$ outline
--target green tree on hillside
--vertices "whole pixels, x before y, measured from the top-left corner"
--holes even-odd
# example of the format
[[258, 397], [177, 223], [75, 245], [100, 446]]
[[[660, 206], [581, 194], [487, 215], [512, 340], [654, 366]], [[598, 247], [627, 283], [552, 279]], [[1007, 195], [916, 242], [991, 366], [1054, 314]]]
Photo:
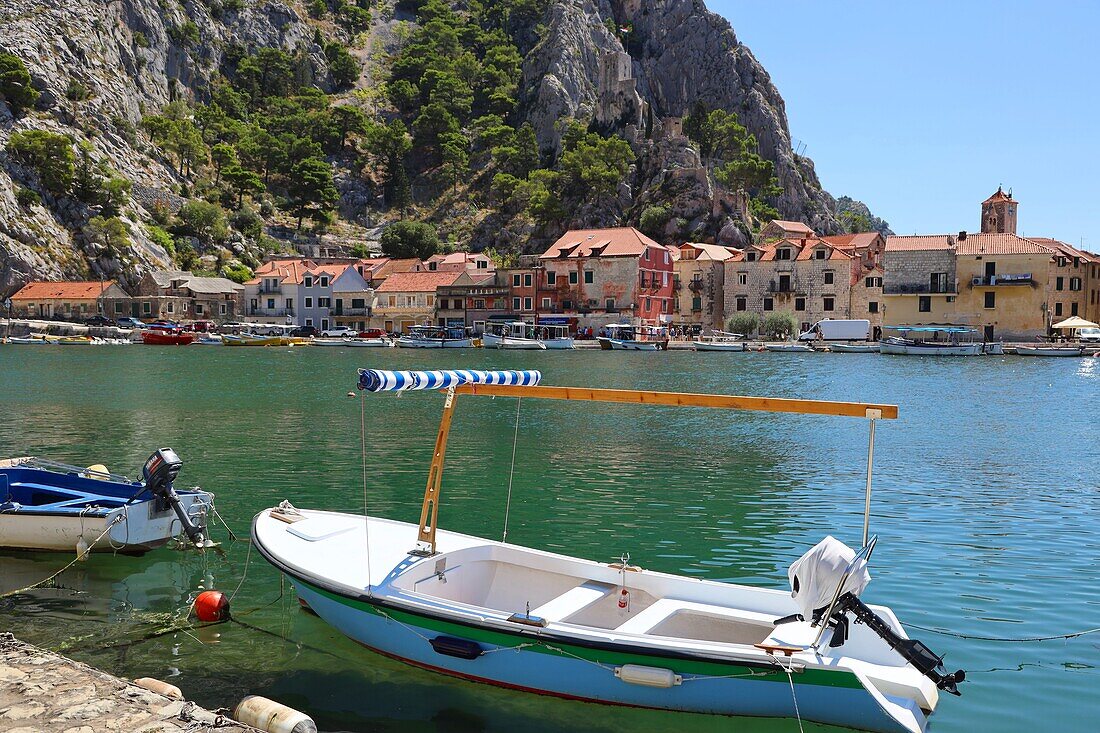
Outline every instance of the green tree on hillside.
[[115, 256], [129, 248], [130, 244], [129, 230], [125, 223], [116, 217], [107, 217], [97, 216], [91, 218], [83, 229], [84, 236], [91, 242], [103, 246], [108, 254]]
[[5, 149], [17, 161], [34, 169], [37, 173], [42, 186], [55, 195], [65, 194], [69, 191], [74, 175], [75, 165], [72, 139], [67, 136], [40, 130], [25, 130], [12, 133]]
[[296, 212], [297, 218], [297, 229], [301, 229], [303, 218], [307, 215], [316, 220], [334, 208], [339, 198], [333, 179], [331, 166], [321, 158], [306, 158], [295, 165], [288, 186], [289, 202]]
[[32, 87], [32, 80], [22, 59], [12, 54], [0, 53], [0, 99], [6, 101], [13, 114], [18, 116], [28, 109], [33, 107], [41, 94]]
[[411, 258], [426, 259], [439, 251], [440, 243], [435, 228], [429, 224], [421, 222], [403, 220], [390, 225], [381, 234], [381, 248], [384, 255], [396, 258]]

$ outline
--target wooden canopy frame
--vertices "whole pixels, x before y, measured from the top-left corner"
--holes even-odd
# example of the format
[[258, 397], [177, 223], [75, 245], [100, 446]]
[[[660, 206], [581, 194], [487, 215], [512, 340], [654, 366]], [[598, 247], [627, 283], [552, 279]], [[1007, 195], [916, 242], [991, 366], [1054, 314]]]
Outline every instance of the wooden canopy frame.
[[864, 545], [868, 534], [875, 421], [879, 419], [897, 419], [899, 410], [896, 405], [850, 402], [668, 392], [575, 387], [465, 384], [448, 388], [422, 504], [417, 546], [410, 554], [429, 556], [436, 554], [436, 534], [441, 485], [447, 444], [457, 395], [493, 396], [685, 407], [695, 407], [785, 413], [855, 417], [869, 419], [870, 429], [864, 523]]

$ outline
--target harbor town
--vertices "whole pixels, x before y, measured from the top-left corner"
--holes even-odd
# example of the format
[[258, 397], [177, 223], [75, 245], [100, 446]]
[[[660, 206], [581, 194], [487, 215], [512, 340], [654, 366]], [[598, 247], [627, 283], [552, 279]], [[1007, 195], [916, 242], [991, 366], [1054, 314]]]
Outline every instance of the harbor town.
[[[200, 324], [209, 344], [216, 330], [228, 331], [230, 341], [257, 337], [256, 344], [327, 343], [330, 336], [404, 345], [496, 345], [505, 348], [556, 338], [565, 345], [627, 342], [668, 344], [671, 339], [702, 347], [755, 340], [877, 341], [925, 332], [957, 340], [1034, 345], [1068, 341], [1085, 349], [1100, 342], [1100, 256], [1055, 239], [1017, 235], [1018, 200], [1000, 188], [980, 205], [980, 231], [935, 235], [882, 235], [876, 232], [820, 236], [803, 223], [774, 220], [762, 228], [754, 243], [742, 249], [702, 243], [660, 244], [632, 227], [568, 231], [541, 254], [519, 256], [505, 266], [484, 253], [458, 251], [420, 259], [282, 256], [267, 259], [245, 283], [183, 271], [156, 271], [143, 276], [132, 295], [115, 282], [30, 282], [10, 297], [9, 312], [16, 344], [48, 340], [50, 319], [105, 328], [128, 324], [135, 339], [143, 324]], [[831, 328], [827, 321], [860, 322], [854, 332]], [[71, 332], [65, 338], [91, 339]], [[175, 343], [155, 338], [150, 343]]]

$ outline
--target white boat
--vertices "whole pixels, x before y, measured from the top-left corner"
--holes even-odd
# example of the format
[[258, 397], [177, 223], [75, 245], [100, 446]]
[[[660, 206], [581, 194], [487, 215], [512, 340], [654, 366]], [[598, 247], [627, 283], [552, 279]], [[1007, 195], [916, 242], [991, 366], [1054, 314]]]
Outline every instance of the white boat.
[[598, 342], [602, 350], [620, 350], [651, 351], [666, 350], [669, 342], [669, 335], [667, 327], [661, 326], [644, 325], [636, 326], [624, 323], [622, 324], [610, 324], [604, 327], [605, 334], [598, 337]]
[[570, 334], [569, 326], [564, 324], [539, 323], [536, 327], [536, 336], [545, 346], [549, 350], [570, 350], [575, 348], [574, 338]]
[[880, 342], [880, 350], [881, 354], [900, 355], [952, 356], [962, 356], [981, 355], [984, 351], [984, 344], [980, 341], [973, 340], [977, 333], [974, 329], [956, 326], [886, 326], [885, 329], [897, 331], [903, 335], [884, 338]]
[[880, 345], [877, 343], [830, 343], [828, 347], [830, 351], [841, 353], [876, 353], [880, 351]]
[[413, 326], [396, 340], [396, 346], [403, 348], [468, 348], [473, 346], [473, 339], [467, 328], [458, 327]]
[[198, 489], [174, 489], [172, 484], [183, 464], [171, 449], [161, 449], [152, 455], [143, 468], [143, 482], [110, 473], [101, 465], [83, 468], [33, 457], [0, 460], [0, 548], [76, 552], [94, 551], [139, 554], [163, 545], [178, 535], [185, 535], [196, 545], [207, 546], [206, 526], [214, 495]]
[[794, 352], [802, 353], [807, 352], [815, 352], [814, 348], [808, 344], [804, 343], [775, 343], [771, 344], [766, 344], [765, 347], [768, 351], [789, 353]]
[[486, 325], [486, 329], [482, 336], [482, 343], [485, 348], [494, 348], [514, 350], [544, 350], [548, 347], [535, 335], [535, 326], [521, 321], [515, 322], [491, 322]]
[[220, 346], [225, 344], [221, 336], [217, 334], [203, 334], [191, 343], [198, 345], [211, 345]]
[[[257, 514], [252, 524], [252, 541], [257, 551], [289, 579], [302, 603], [346, 636], [389, 657], [444, 674], [523, 691], [606, 704], [712, 714], [789, 717], [886, 733], [923, 733], [942, 690], [955, 694], [965, 674], [945, 672], [941, 658], [907, 635], [890, 608], [866, 605], [858, 598], [869, 579], [866, 568], [877, 539], [868, 535], [869, 512], [864, 515], [864, 542], [858, 554], [830, 536], [811, 549], [787, 571], [794, 591], [765, 589], [646, 570], [627, 561], [608, 564], [438, 529], [445, 447], [458, 395], [521, 397], [843, 415], [870, 418], [870, 461], [875, 421], [897, 417], [897, 407], [886, 405], [541, 386], [539, 372], [386, 372], [361, 369], [359, 387], [371, 391], [448, 390], [418, 524], [352, 513], [297, 509], [287, 502]], [[870, 505], [870, 467], [865, 501]]]
[[1081, 346], [1017, 346], [1016, 353], [1021, 356], [1056, 357], [1079, 357], [1083, 355], [1083, 350]]
[[349, 339], [337, 338], [315, 338], [311, 340], [311, 345], [322, 347], [342, 347], [346, 346]]
[[743, 334], [739, 334], [717, 330], [712, 330], [710, 334], [693, 340], [693, 349], [697, 351], [718, 352], [742, 352], [746, 350], [746, 345]]
[[32, 336], [30, 337], [10, 337], [7, 339], [7, 343], [18, 345], [42, 345], [55, 344], [57, 340], [56, 338], [50, 339], [44, 336]]
[[387, 338], [379, 337], [377, 338], [357, 338], [347, 339], [344, 344], [346, 347], [364, 347], [368, 348], [389, 347], [394, 347], [394, 342]]
[[998, 341], [996, 342], [986, 342], [983, 346], [983, 353], [986, 355], [1004, 355], [1004, 349], [1003, 342]]

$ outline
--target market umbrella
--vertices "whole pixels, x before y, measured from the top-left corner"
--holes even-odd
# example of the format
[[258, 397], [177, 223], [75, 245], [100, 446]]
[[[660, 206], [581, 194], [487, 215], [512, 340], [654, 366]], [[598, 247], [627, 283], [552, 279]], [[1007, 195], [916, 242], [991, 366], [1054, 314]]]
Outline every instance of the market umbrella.
[[1098, 327], [1098, 324], [1086, 320], [1077, 316], [1074, 316], [1053, 325], [1052, 328], [1059, 329], [1069, 329], [1092, 328]]

